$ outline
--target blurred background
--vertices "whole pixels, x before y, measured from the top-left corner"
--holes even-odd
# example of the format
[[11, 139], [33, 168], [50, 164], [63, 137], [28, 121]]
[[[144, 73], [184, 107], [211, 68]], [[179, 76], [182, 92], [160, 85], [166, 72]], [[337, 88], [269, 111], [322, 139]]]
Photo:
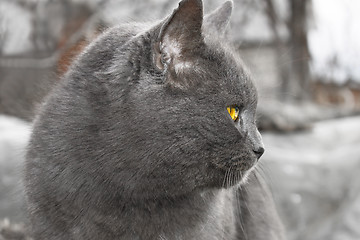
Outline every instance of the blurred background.
[[[231, 40], [253, 75], [259, 91], [258, 123], [263, 135], [266, 150], [258, 170], [266, 179], [272, 191], [280, 215], [286, 227], [288, 240], [335, 240], [360, 239], [360, 124], [360, 1], [348, 0], [235, 0], [231, 26]], [[174, 0], [0, 0], [0, 239], [27, 239], [21, 232], [25, 222], [23, 189], [21, 183], [21, 174], [24, 154], [31, 129], [31, 123], [39, 105], [54, 85], [58, 83], [70, 64], [86, 45], [107, 28], [123, 22], [156, 20], [165, 17], [178, 3]], [[224, 0], [204, 0], [205, 12], [209, 12], [222, 4]]]

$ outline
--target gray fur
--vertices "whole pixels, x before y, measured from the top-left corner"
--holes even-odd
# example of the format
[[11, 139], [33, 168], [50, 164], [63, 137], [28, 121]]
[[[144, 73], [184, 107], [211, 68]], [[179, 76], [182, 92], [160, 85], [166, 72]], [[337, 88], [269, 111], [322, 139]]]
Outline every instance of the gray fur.
[[[250, 179], [256, 179], [251, 170], [258, 160], [257, 150], [262, 147], [261, 137], [255, 126], [255, 115], [257, 95], [249, 75], [232, 49], [222, 41], [206, 34], [207, 23], [202, 23], [202, 0], [183, 0], [173, 14], [164, 20], [154, 24], [129, 24], [110, 29], [89, 46], [73, 65], [60, 84], [49, 96], [36, 120], [27, 154], [25, 179], [29, 212], [34, 238], [38, 240], [166, 239], [226, 240], [245, 239], [282, 239], [281, 225], [268, 192], [262, 189], [263, 184], [259, 181], [251, 181], [246, 191], [239, 189], [239, 183], [244, 183], [250, 173]], [[235, 104], [241, 107], [240, 121], [234, 122], [225, 108]], [[256, 216], [240, 209], [248, 205], [252, 208], [246, 211], [257, 211]], [[248, 202], [254, 198], [260, 203], [255, 206]], [[216, 21], [216, 14], [212, 13], [212, 22]]]

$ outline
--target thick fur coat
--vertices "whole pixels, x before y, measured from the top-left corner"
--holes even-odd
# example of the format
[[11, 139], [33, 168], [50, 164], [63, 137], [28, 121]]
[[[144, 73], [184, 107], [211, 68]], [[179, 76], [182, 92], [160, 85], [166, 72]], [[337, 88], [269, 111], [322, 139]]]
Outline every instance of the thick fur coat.
[[[226, 40], [226, 31], [233, 3], [229, 2], [203, 18], [202, 0], [183, 0], [170, 16], [159, 22], [148, 24], [125, 24], [108, 30], [87, 48], [73, 65], [62, 81], [46, 100], [36, 120], [27, 154], [25, 180], [29, 212], [34, 239], [45, 240], [160, 239], [208, 240], [263, 239], [283, 239], [282, 227], [275, 210], [270, 195], [261, 179], [252, 171], [263, 151], [261, 137], [256, 127], [255, 120], [257, 93], [250, 76], [240, 59]], [[233, 120], [228, 111], [229, 107], [238, 109], [240, 115]]]

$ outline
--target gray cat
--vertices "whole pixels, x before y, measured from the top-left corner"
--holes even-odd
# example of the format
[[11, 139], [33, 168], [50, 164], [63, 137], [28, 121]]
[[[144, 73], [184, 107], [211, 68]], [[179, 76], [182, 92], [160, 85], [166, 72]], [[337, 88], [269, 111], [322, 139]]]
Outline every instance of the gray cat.
[[220, 8], [203, 18], [202, 0], [183, 0], [169, 17], [154, 24], [126, 24], [109, 30], [92, 43], [73, 65], [62, 81], [50, 95], [36, 120], [27, 154], [25, 180], [29, 211], [34, 240], [75, 240], [129, 239], [188, 240], [283, 239], [283, 231], [270, 195], [261, 179], [252, 171], [264, 150], [260, 135], [255, 124], [255, 113], [257, 102], [257, 93], [249, 75], [235, 52], [226, 42], [226, 28], [232, 8], [232, 2], [227, 2]]

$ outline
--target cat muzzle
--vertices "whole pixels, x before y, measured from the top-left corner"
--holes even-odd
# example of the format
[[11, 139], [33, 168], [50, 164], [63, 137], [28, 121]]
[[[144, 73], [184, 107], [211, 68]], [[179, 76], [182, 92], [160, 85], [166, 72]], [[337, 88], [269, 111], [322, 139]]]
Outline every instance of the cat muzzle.
[[264, 153], [265, 149], [263, 147], [259, 147], [258, 149], [252, 151], [255, 153], [255, 154], [258, 160], [260, 159], [260, 158]]

